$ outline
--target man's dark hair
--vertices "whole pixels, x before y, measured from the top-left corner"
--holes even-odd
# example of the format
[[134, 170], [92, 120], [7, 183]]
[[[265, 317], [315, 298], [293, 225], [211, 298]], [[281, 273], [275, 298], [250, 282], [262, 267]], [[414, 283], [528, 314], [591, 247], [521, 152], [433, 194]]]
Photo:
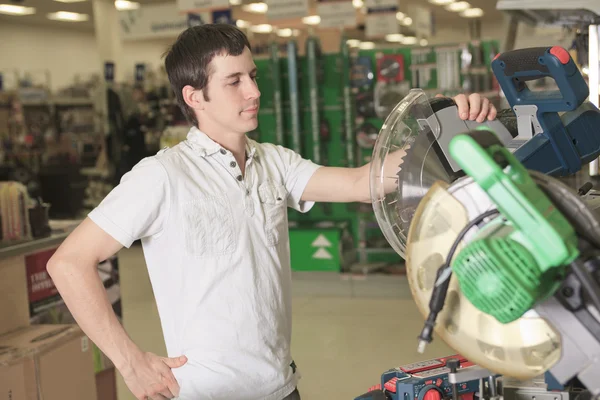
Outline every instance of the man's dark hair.
[[166, 54], [165, 61], [165, 67], [171, 86], [174, 91], [179, 106], [189, 122], [197, 126], [198, 122], [193, 110], [185, 102], [181, 91], [187, 84], [203, 92], [203, 96], [206, 101], [210, 100], [206, 89], [209, 78], [212, 72], [209, 67], [211, 61], [217, 55], [227, 55], [238, 56], [244, 51], [244, 47], [252, 48], [245, 34], [234, 25], [224, 24], [207, 24], [188, 28], [182, 32]]

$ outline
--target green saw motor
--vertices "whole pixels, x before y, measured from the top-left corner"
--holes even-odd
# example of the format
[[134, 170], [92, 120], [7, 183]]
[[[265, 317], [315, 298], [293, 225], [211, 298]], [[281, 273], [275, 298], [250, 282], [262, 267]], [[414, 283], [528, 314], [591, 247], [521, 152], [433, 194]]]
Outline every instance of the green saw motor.
[[579, 256], [577, 235], [573, 227], [531, 178], [525, 167], [507, 150], [494, 133], [488, 130], [480, 130], [472, 133], [457, 136], [451, 141], [449, 149], [452, 156], [464, 171], [469, 176], [482, 188], [496, 205], [500, 215], [477, 232], [475, 236], [451, 262], [452, 270], [458, 280], [462, 293], [479, 310], [494, 317], [501, 323], [509, 323], [519, 318], [538, 302], [552, 295], [559, 288], [569, 264]]

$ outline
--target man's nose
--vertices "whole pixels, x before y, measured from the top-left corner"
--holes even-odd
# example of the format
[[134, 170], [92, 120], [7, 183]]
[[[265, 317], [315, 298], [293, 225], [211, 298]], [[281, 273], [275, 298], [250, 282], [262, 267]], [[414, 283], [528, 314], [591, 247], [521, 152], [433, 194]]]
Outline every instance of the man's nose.
[[251, 81], [247, 88], [246, 97], [250, 99], [255, 98], [259, 98], [261, 94], [261, 93], [258, 88], [257, 83], [253, 81]]

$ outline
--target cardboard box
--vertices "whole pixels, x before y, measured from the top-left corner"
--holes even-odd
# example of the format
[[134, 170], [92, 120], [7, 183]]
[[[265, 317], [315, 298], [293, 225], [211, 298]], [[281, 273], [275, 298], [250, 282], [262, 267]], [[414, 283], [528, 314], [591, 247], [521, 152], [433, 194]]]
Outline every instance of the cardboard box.
[[[17, 256], [0, 259], [0, 335], [25, 327], [30, 325], [29, 305], [25, 263], [23, 256]], [[0, 400], [3, 400], [0, 396]]]
[[0, 400], [59, 400], [74, 399], [97, 400], [96, 383], [90, 342], [77, 325], [33, 325], [0, 337]]

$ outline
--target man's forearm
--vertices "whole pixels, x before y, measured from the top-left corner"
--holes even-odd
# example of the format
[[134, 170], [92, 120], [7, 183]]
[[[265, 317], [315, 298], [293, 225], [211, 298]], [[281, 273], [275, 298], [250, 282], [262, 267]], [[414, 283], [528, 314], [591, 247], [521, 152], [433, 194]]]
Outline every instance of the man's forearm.
[[48, 271], [59, 292], [78, 324], [85, 333], [113, 362], [121, 372], [130, 365], [133, 358], [139, 355], [141, 351], [128, 336], [114, 312], [97, 271], [97, 265], [75, 265], [71, 262], [53, 258], [48, 265]]

